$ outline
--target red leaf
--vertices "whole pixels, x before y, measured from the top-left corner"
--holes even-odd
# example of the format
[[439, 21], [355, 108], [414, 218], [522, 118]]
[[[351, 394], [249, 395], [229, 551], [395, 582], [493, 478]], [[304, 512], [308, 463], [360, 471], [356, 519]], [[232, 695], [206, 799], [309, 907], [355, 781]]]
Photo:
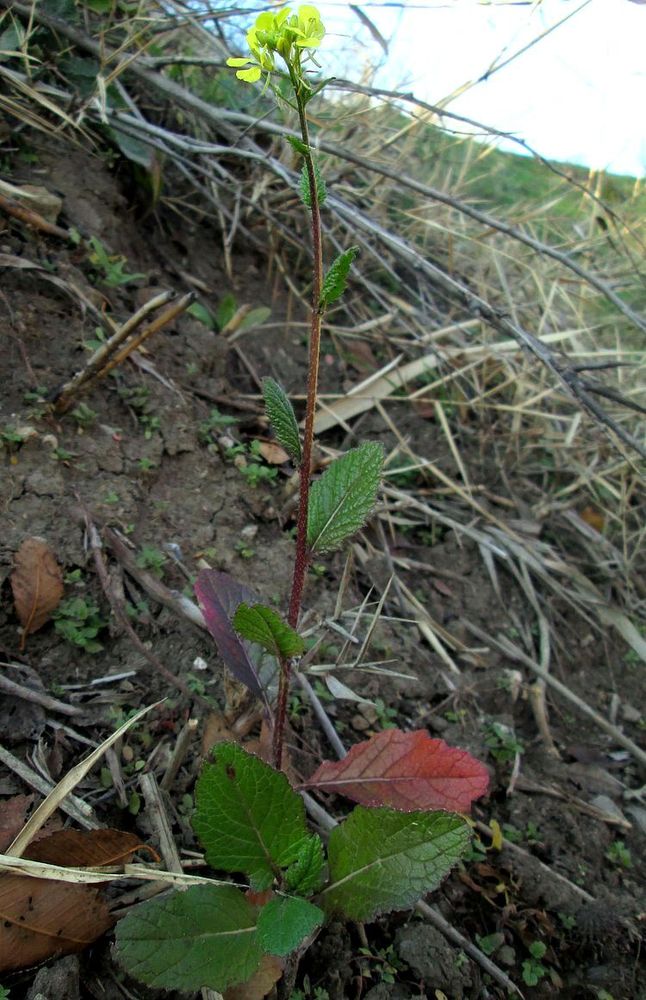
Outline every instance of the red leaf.
[[416, 810], [441, 809], [462, 812], [469, 811], [472, 801], [485, 793], [489, 782], [488, 769], [466, 751], [450, 747], [442, 740], [430, 738], [425, 731], [404, 732], [394, 729], [385, 731], [353, 747], [341, 762], [323, 762], [306, 784], [308, 788], [340, 793], [363, 805], [370, 806], [386, 805], [407, 812]]
[[259, 600], [256, 594], [227, 574], [206, 568], [199, 573], [194, 588], [208, 629], [215, 640], [220, 654], [226, 666], [236, 678], [246, 685], [255, 696], [263, 700], [268, 710], [270, 708], [266, 693], [257, 673], [264, 653], [258, 651], [258, 647], [238, 637], [231, 624], [231, 620], [238, 606], [243, 602], [252, 605], [257, 604]]

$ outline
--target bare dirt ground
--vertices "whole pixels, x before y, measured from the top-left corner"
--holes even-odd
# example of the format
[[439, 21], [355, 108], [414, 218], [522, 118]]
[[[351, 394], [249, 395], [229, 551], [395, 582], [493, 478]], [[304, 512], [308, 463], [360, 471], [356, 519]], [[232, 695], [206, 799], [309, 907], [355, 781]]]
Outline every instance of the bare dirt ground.
[[[238, 693], [226, 682], [210, 637], [155, 600], [106, 547], [111, 586], [126, 596], [140, 641], [194, 694], [168, 685], [112, 615], [86, 543], [85, 510], [97, 526], [118, 528], [141, 564], [173, 590], [189, 588], [201, 558], [284, 606], [291, 575], [293, 494], [287, 466], [271, 481], [252, 486], [220, 441], [225, 433], [241, 444], [267, 439], [254, 377], [272, 373], [292, 392], [302, 391], [305, 351], [302, 329], [288, 325], [250, 331], [232, 344], [187, 314], [149, 340], [146, 351], [95, 386], [83, 400], [96, 417], [54, 419], [38, 401], [85, 364], [97, 321], [70, 295], [44, 280], [54, 274], [121, 321], [160, 290], [186, 291], [186, 274], [211, 290], [200, 298], [212, 311], [227, 291], [242, 303], [270, 306], [272, 324], [286, 318], [286, 303], [259, 256], [236, 254], [234, 284], [227, 278], [213, 230], [136, 213], [123, 178], [87, 152], [47, 149], [36, 139], [34, 164], [14, 163], [13, 183], [43, 183], [63, 196], [63, 223], [96, 236], [145, 278], [116, 290], [102, 284], [83, 250], [1, 218], [0, 253], [41, 264], [43, 273], [4, 267], [0, 272], [0, 429], [30, 428], [20, 441], [6, 440], [2, 455], [0, 561], [0, 647], [6, 676], [83, 709], [72, 721], [23, 700], [0, 695], [1, 742], [13, 755], [56, 780], [133, 709], [165, 699], [126, 739], [112, 760], [89, 774], [76, 793], [93, 806], [98, 823], [137, 832], [143, 840], [159, 846], [139, 788], [139, 770], [163, 774], [180, 728], [190, 716], [201, 721], [167, 801], [179, 852], [198, 850], [189, 822], [193, 785], [200, 765], [209, 698], [236, 714]], [[555, 997], [626, 1000], [646, 996], [638, 941], [645, 900], [639, 873], [646, 811], [625, 793], [642, 783], [632, 756], [560, 697], [549, 695], [550, 727], [559, 754], [549, 753], [537, 730], [529, 695], [530, 673], [465, 628], [463, 618], [490, 635], [502, 632], [513, 642], [526, 620], [526, 602], [511, 575], [498, 574], [499, 594], [475, 543], [446, 528], [397, 525], [383, 537], [371, 525], [363, 565], [357, 554], [343, 598], [346, 626], [373, 586], [372, 607], [387, 580], [392, 556], [426, 566], [400, 569], [401, 581], [464, 648], [454, 676], [389, 594], [387, 610], [373, 637], [368, 658], [409, 677], [356, 670], [336, 675], [378, 708], [321, 696], [346, 745], [386, 725], [424, 728], [486, 761], [492, 772], [491, 794], [474, 809], [481, 826], [470, 858], [431, 900], [456, 929], [492, 957], [528, 998]], [[507, 995], [473, 960], [420, 918], [401, 913], [365, 928], [338, 924], [327, 927], [302, 963], [297, 984], [305, 997], [483, 998]], [[634, 741], [643, 736], [638, 665], [614, 634], [601, 635], [553, 596], [562, 641], [552, 671], [601, 715], [611, 715]], [[66, 575], [66, 598], [79, 597], [98, 606], [101, 650], [92, 653], [63, 639], [50, 623], [30, 636], [23, 651], [9, 583], [15, 552], [29, 535], [45, 538]], [[6, 978], [11, 998], [120, 998], [156, 996], [126, 978], [111, 955], [110, 935], [82, 954]], [[482, 503], [497, 512], [495, 497], [511, 488], [519, 511], [532, 502], [494, 436], [466, 426], [460, 452], [474, 482], [483, 484]], [[330, 750], [306, 699], [293, 697], [291, 738], [297, 767], [305, 774]], [[333, 615], [346, 555], [328, 558], [309, 579], [306, 602], [312, 624]], [[389, 411], [399, 433], [445, 462], [446, 443], [431, 421], [404, 405]], [[363, 371], [326, 345], [323, 390], [357, 381]], [[31, 790], [11, 767], [0, 763], [0, 804]], [[367, 414], [354, 430], [392, 446], [393, 434], [375, 414]], [[334, 663], [344, 641], [328, 628], [314, 664]], [[204, 425], [215, 406], [238, 421], [226, 428]], [[351, 438], [339, 431], [326, 435], [325, 444], [345, 448]], [[546, 945], [542, 959], [531, 959], [535, 942]]]

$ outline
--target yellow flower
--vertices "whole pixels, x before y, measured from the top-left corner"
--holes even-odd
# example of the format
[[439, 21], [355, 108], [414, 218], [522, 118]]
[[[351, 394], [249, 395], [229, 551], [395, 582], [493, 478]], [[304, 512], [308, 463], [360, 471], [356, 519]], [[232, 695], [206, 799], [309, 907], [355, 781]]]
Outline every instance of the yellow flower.
[[279, 54], [288, 65], [298, 72], [300, 71], [300, 50], [319, 47], [325, 33], [325, 28], [321, 20], [317, 8], [311, 5], [300, 5], [297, 14], [290, 14], [290, 8], [285, 8], [276, 14], [265, 12], [258, 16], [254, 25], [247, 33], [246, 39], [253, 58], [227, 58], [227, 65], [237, 68], [236, 76], [243, 81], [252, 83], [257, 81], [264, 71], [269, 73], [275, 69], [274, 54]]

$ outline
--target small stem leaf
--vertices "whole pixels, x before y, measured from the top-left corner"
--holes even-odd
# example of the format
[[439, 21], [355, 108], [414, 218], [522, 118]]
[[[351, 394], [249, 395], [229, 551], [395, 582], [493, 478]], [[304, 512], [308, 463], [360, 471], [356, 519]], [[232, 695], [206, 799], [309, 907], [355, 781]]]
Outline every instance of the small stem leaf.
[[330, 882], [317, 899], [328, 914], [339, 913], [351, 920], [370, 921], [380, 914], [409, 907], [421, 896], [437, 887], [466, 850], [470, 841], [470, 830], [465, 820], [457, 815], [444, 812], [421, 812], [403, 813], [387, 808], [367, 809], [358, 805], [345, 822], [336, 827], [330, 835], [328, 850]]
[[278, 896], [269, 901], [260, 912], [258, 919], [258, 935], [261, 946], [267, 953], [279, 956], [285, 956], [296, 950], [300, 944], [322, 924], [325, 918], [323, 911], [306, 900], [295, 897]]
[[[307, 170], [307, 166], [304, 162], [301, 172], [300, 189], [302, 202], [310, 209], [312, 204], [309, 175]], [[312, 159], [316, 184], [317, 194], [317, 199], [319, 206], [325, 203], [327, 195], [326, 184], [321, 174], [316, 160]]]
[[382, 445], [372, 442], [366, 442], [334, 461], [320, 478], [313, 483], [310, 493], [307, 532], [307, 542], [312, 553], [319, 553], [332, 550], [363, 526], [375, 504], [381, 477], [384, 455]]
[[301, 464], [301, 444], [299, 430], [293, 407], [285, 391], [279, 383], [270, 377], [263, 379], [262, 388], [266, 413], [277, 440], [297, 465]]
[[309, 896], [321, 887], [323, 880], [323, 872], [325, 864], [325, 859], [322, 841], [318, 835], [312, 834], [301, 846], [298, 857], [285, 873], [285, 883], [289, 891], [296, 893], [301, 896]]
[[196, 786], [196, 809], [193, 818], [193, 827], [205, 849], [206, 858], [213, 868], [231, 872], [242, 872], [249, 876], [253, 889], [267, 889], [281, 872], [298, 860], [304, 843], [309, 837], [305, 822], [305, 811], [302, 799], [291, 787], [285, 775], [233, 743], [219, 743], [213, 749], [214, 764], [205, 764]]
[[466, 812], [470, 809], [472, 801], [485, 793], [490, 782], [486, 767], [466, 751], [448, 746], [443, 740], [430, 738], [425, 730], [408, 732], [392, 729], [380, 733], [354, 746], [343, 760], [336, 762], [322, 762], [305, 787], [342, 794], [365, 806], [386, 805], [404, 811], [439, 809]]
[[120, 962], [129, 973], [150, 986], [195, 992], [204, 987], [222, 992], [230, 984], [246, 982], [258, 968], [263, 954], [256, 926], [256, 909], [236, 887], [223, 885], [198, 885], [166, 897], [153, 899], [132, 910], [118, 925], [116, 933], [117, 952]]
[[320, 300], [320, 309], [323, 310], [342, 295], [346, 288], [348, 274], [352, 263], [361, 250], [358, 246], [353, 246], [336, 257], [325, 277]]
[[238, 606], [232, 621], [233, 627], [243, 638], [260, 645], [268, 652], [278, 658], [289, 659], [303, 654], [305, 647], [304, 641], [298, 633], [286, 624], [276, 612], [265, 606], [258, 604], [251, 606], [243, 603]]
[[309, 146], [305, 144], [302, 140], [294, 136], [286, 136], [287, 140], [295, 151], [301, 155], [305, 155], [309, 152], [310, 148]]

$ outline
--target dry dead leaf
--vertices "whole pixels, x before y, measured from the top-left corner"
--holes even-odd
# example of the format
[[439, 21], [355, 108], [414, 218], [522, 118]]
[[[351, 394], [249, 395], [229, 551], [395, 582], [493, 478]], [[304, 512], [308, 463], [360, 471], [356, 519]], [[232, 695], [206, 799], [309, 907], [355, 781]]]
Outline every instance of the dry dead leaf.
[[289, 461], [289, 456], [281, 446], [271, 441], [261, 441], [259, 444], [259, 452], [268, 464], [275, 465], [281, 465]]
[[603, 513], [593, 506], [587, 505], [580, 514], [582, 520], [600, 534], [602, 534], [605, 526], [605, 518]]
[[262, 959], [259, 968], [249, 981], [229, 988], [223, 994], [224, 1000], [261, 1000], [268, 995], [275, 983], [280, 979], [284, 969], [284, 961], [272, 955], [265, 955]]
[[[77, 952], [91, 944], [111, 927], [114, 920], [98, 889], [92, 886], [4, 873], [0, 877], [0, 973], [29, 967], [54, 956]], [[69, 867], [92, 867], [127, 863], [137, 849], [144, 847], [135, 835], [116, 830], [100, 830], [84, 832], [66, 830], [58, 832], [29, 845], [24, 856], [34, 861]]]
[[0, 853], [4, 853], [5, 849], [10, 845], [24, 824], [27, 812], [33, 800], [34, 795], [16, 795], [11, 798], [0, 803]]
[[51, 550], [44, 539], [37, 537], [30, 537], [23, 542], [15, 556], [15, 567], [11, 575], [11, 583], [16, 611], [23, 628], [21, 643], [23, 649], [27, 635], [41, 628], [46, 622], [61, 600], [64, 592], [62, 573]]
[[63, 955], [79, 951], [92, 943], [112, 926], [113, 919], [107, 906], [99, 897], [98, 889], [86, 886], [9, 874], [0, 876], [0, 973], [29, 967], [56, 955]]

